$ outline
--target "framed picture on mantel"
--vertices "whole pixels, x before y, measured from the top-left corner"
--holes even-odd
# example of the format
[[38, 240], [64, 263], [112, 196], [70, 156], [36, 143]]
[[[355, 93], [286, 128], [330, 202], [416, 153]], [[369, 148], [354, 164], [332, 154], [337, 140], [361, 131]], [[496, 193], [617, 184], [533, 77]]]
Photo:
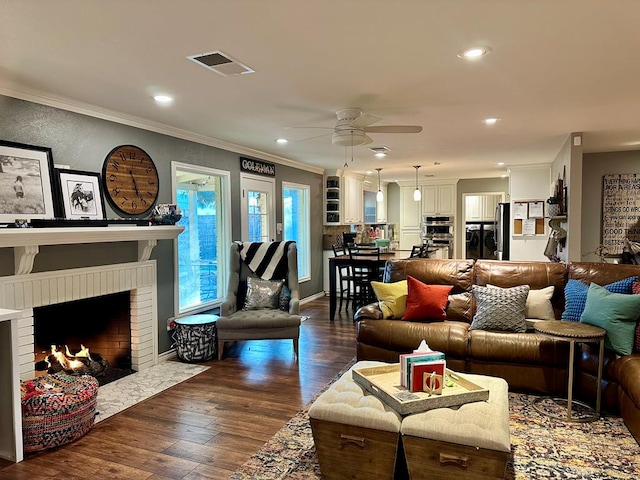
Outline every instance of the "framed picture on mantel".
[[58, 201], [59, 203], [57, 215], [66, 219], [81, 220], [102, 220], [106, 218], [105, 208], [101, 188], [100, 174], [96, 173], [74, 170], [56, 169], [56, 174], [58, 181]]
[[53, 187], [52, 177], [53, 171], [53, 162], [51, 149], [47, 147], [34, 146], [0, 140], [0, 223], [13, 223], [19, 220], [43, 219], [54, 218]]

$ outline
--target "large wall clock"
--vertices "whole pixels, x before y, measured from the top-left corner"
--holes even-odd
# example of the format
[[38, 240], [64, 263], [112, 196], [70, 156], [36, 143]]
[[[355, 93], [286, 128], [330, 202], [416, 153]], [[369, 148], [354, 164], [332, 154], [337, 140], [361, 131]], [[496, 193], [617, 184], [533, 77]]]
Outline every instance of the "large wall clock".
[[129, 215], [142, 215], [148, 212], [154, 205], [158, 197], [159, 189], [159, 176], [155, 164], [149, 155], [141, 148], [131, 145], [121, 145], [113, 149], [106, 157], [103, 164], [102, 177], [106, 198], [116, 211]]

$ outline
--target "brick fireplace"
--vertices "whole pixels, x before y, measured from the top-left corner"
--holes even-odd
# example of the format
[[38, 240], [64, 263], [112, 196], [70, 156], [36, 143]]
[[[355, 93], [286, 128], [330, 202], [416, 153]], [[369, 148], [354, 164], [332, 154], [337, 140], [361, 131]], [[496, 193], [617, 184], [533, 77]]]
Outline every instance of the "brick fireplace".
[[[184, 227], [168, 226], [112, 226], [104, 227], [23, 229], [3, 229], [0, 233], [0, 248], [13, 248], [15, 274], [0, 277], [0, 323], [2, 336], [0, 343], [9, 361], [0, 366], [0, 400], [11, 408], [0, 411], [0, 457], [16, 461], [22, 460], [19, 380], [33, 378], [35, 361], [34, 308], [60, 304], [109, 295], [124, 293], [129, 295], [131, 366], [136, 371], [144, 370], [158, 363], [157, 263], [149, 258], [158, 239], [175, 239]], [[137, 261], [72, 268], [57, 268], [53, 270], [33, 272], [34, 260], [40, 251], [40, 246], [103, 243], [111, 242], [137, 242]], [[91, 311], [86, 316], [88, 322], [91, 318]]]

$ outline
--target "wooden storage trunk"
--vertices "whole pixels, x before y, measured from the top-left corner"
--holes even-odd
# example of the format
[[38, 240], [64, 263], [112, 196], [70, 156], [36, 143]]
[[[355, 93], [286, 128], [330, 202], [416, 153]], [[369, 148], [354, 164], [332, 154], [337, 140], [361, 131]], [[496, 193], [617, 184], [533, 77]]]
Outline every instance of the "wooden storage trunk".
[[467, 446], [403, 435], [402, 438], [407, 465], [411, 480], [475, 480], [504, 479], [509, 453]]
[[321, 472], [323, 480], [330, 480], [355, 479], [359, 480], [386, 479], [393, 480], [400, 438], [400, 433], [383, 431], [326, 421], [311, 418], [310, 420]]

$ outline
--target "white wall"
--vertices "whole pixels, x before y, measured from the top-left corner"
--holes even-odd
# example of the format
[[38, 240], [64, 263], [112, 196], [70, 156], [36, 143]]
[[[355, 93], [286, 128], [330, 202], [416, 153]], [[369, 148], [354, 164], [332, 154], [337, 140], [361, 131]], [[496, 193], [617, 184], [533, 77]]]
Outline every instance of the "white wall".
[[[551, 180], [551, 165], [541, 165], [510, 168], [510, 191], [511, 209], [513, 213], [513, 203], [520, 201], [546, 200], [549, 196], [549, 191]], [[532, 236], [513, 235], [513, 219], [511, 219], [510, 260], [531, 261], [549, 261], [543, 254], [548, 240], [549, 228], [545, 224], [545, 234]]]

